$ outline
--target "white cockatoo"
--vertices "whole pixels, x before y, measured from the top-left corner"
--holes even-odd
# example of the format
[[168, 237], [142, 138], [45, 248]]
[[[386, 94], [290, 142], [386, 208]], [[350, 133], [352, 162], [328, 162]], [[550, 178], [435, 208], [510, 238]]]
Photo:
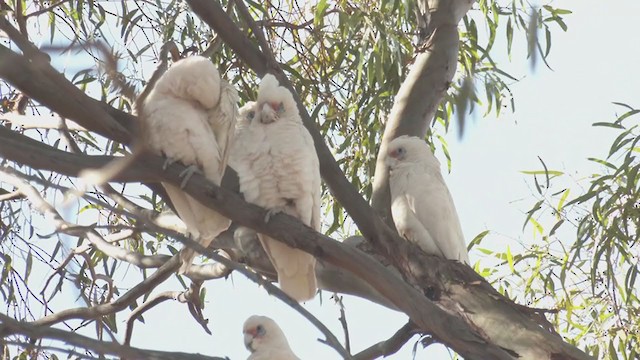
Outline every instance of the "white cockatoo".
[[425, 252], [469, 264], [469, 260], [465, 242], [458, 216], [450, 193], [441, 173], [440, 164], [425, 141], [417, 137], [404, 135], [396, 138], [389, 143], [385, 161], [391, 171], [389, 181], [391, 197], [391, 212], [396, 227], [400, 235], [421, 247]]
[[[241, 191], [247, 201], [271, 210], [269, 214], [284, 212], [299, 219], [305, 224], [320, 231], [321, 183], [319, 168], [319, 162], [311, 135], [303, 125], [296, 103], [289, 90], [279, 85], [278, 81], [272, 74], [267, 74], [261, 81], [257, 101], [248, 103], [240, 109], [240, 118], [238, 122], [234, 147], [231, 156], [231, 165], [238, 173]], [[316, 260], [312, 255], [286, 245], [262, 234], [258, 234], [260, 241], [276, 270], [281, 289], [290, 296], [298, 301], [303, 301], [313, 298], [317, 289], [315, 270]]]
[[284, 334], [275, 321], [268, 317], [264, 316], [253, 315], [246, 320], [243, 326], [244, 343], [246, 347], [251, 353], [247, 360], [300, 360], [292, 351]]
[[[141, 129], [146, 147], [158, 155], [166, 156], [168, 162], [179, 161], [188, 166], [188, 171], [183, 174], [185, 179], [183, 186], [194, 171], [199, 171], [210, 181], [219, 185], [224, 174], [232, 142], [238, 111], [237, 107], [238, 97], [236, 90], [220, 77], [218, 70], [206, 57], [192, 56], [176, 62], [161, 76], [142, 104], [139, 116], [142, 122]], [[187, 226], [187, 230], [197, 242], [206, 247], [222, 232], [229, 227], [231, 221], [219, 213], [204, 206], [177, 187], [170, 184], [163, 184], [179, 216]], [[196, 252], [185, 246], [180, 255], [182, 264], [179, 272], [184, 273], [190, 267]]]

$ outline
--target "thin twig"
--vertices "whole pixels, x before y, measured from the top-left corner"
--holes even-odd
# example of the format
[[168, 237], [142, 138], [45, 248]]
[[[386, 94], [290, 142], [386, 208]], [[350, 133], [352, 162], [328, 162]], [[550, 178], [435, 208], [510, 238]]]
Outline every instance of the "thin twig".
[[385, 341], [380, 342], [368, 348], [353, 356], [353, 360], [371, 360], [389, 356], [395, 353], [416, 334], [416, 327], [412, 322], [408, 322], [393, 335]]
[[244, 20], [256, 37], [260, 46], [266, 56], [267, 60], [271, 60], [275, 63], [270, 65], [277, 65], [274, 54], [271, 50], [270, 46], [263, 33], [261, 29], [257, 26], [255, 21], [251, 15], [248, 9], [243, 0], [238, 0], [236, 6], [240, 13], [240, 15]]
[[136, 320], [145, 312], [167, 300], [176, 300], [180, 302], [186, 302], [185, 291], [166, 291], [155, 295], [133, 310], [129, 316], [127, 320], [125, 337], [124, 341], [124, 345], [129, 346], [131, 339], [133, 331], [133, 326]]
[[345, 307], [343, 301], [343, 297], [338, 295], [339, 294], [334, 294], [333, 298], [338, 305], [340, 310], [340, 315], [339, 320], [342, 326], [345, 338], [345, 346], [346, 350], [350, 353], [351, 352], [350, 345], [350, 337], [348, 327], [348, 323], [347, 323]]
[[30, 41], [26, 35], [12, 25], [4, 16], [0, 16], [0, 29], [7, 33], [9, 37], [27, 57], [34, 61], [45, 61], [48, 63], [50, 60], [50, 56], [47, 54], [41, 51]]
[[61, 0], [59, 1], [39, 10], [33, 12], [24, 16], [25, 19], [28, 19], [30, 17], [38, 16], [42, 14], [50, 12], [50, 11], [66, 2], [68, 2], [71, 0]]
[[102, 354], [107, 354], [124, 358], [158, 360], [226, 360], [223, 358], [177, 352], [165, 352], [161, 351], [147, 350], [121, 345], [116, 342], [102, 341], [94, 339], [72, 332], [35, 324], [31, 323], [17, 321], [7, 315], [0, 313], [0, 334], [2, 334], [3, 339], [14, 334], [26, 336], [33, 339], [49, 339], [58, 341], [93, 351]]

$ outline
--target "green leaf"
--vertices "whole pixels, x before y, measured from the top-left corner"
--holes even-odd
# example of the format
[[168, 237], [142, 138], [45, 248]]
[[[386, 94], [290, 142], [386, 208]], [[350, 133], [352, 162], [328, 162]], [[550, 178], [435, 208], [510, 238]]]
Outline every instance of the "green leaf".
[[523, 225], [523, 230], [524, 230], [531, 219], [534, 213], [541, 209], [541, 206], [544, 201], [545, 200], [540, 200], [527, 212], [527, 216]]
[[614, 170], [618, 170], [618, 168], [614, 165], [611, 163], [604, 160], [599, 159], [590, 157], [589, 156], [588, 160], [595, 162], [610, 168]]
[[513, 257], [510, 250], [510, 246], [508, 244], [507, 246], [506, 255], [508, 264], [510, 269], [512, 273], [515, 273], [515, 271]]
[[549, 171], [541, 170], [527, 170], [523, 171], [520, 171], [521, 173], [529, 175], [546, 175], [559, 176], [564, 175], [564, 172], [553, 170], [547, 170]]
[[490, 233], [490, 230], [487, 230], [483, 231], [474, 237], [474, 239], [467, 245], [467, 249], [468, 251], [472, 249], [475, 246], [479, 245], [484, 238], [485, 237]]
[[322, 24], [325, 12], [329, 6], [327, 0], [319, 0], [318, 4], [316, 5], [316, 9], [314, 15], [314, 25], [319, 28]]
[[26, 258], [25, 272], [24, 277], [24, 282], [26, 283], [31, 273], [32, 268], [33, 264], [33, 256], [31, 250], [29, 250], [29, 251]]
[[566, 189], [562, 191], [563, 194], [560, 199], [556, 208], [556, 209], [559, 215], [562, 212], [563, 208], [563, 206], [570, 192], [570, 189]]

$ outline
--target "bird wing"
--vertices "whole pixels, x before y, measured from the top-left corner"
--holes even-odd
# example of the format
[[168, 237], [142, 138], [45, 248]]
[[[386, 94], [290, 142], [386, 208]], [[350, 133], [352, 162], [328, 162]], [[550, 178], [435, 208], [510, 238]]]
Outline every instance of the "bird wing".
[[311, 198], [311, 215], [310, 222], [306, 224], [317, 231], [321, 231], [321, 198], [322, 194], [321, 177], [319, 170], [319, 160], [315, 148], [314, 142], [312, 137], [306, 128], [300, 124], [301, 137], [303, 141], [306, 156], [309, 160], [305, 162], [305, 170], [302, 172], [311, 176], [311, 180], [308, 184], [310, 185], [309, 194]]
[[[400, 235], [410, 241], [416, 244], [426, 252], [432, 254], [443, 256], [442, 252], [427, 229], [417, 216], [415, 212], [415, 197], [408, 195], [403, 189], [399, 189], [401, 194], [392, 197], [392, 202], [391, 206], [392, 216], [397, 230]], [[392, 186], [396, 185], [392, 183]]]
[[408, 186], [406, 194], [407, 203], [418, 219], [428, 231], [436, 245], [445, 258], [469, 263], [468, 255], [459, 219], [450, 193], [438, 169], [419, 170], [415, 169], [409, 173]]
[[239, 99], [236, 89], [226, 81], [221, 80], [220, 99], [217, 107], [214, 110], [209, 118], [209, 122], [213, 131], [217, 143], [220, 156], [220, 161], [218, 165], [220, 169], [220, 179], [223, 176], [229, 159], [234, 138], [235, 128], [239, 116], [237, 104]]

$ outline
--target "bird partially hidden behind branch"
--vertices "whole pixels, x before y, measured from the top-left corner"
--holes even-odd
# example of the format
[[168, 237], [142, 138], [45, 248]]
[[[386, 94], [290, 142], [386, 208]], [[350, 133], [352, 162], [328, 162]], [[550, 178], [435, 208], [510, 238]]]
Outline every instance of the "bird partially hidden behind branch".
[[244, 343], [246, 347], [251, 353], [247, 360], [300, 360], [292, 351], [284, 334], [275, 321], [268, 317], [264, 316], [253, 315], [246, 320], [243, 326]]
[[[139, 105], [140, 133], [143, 145], [140, 151], [148, 151], [167, 157], [167, 164], [178, 161], [189, 167], [181, 174], [183, 188], [194, 172], [202, 172], [207, 179], [219, 185], [224, 174], [233, 137], [238, 112], [237, 107], [238, 97], [236, 89], [222, 79], [216, 67], [206, 58], [199, 56], [193, 56], [175, 62], [158, 80], [156, 84]], [[219, 235], [230, 226], [230, 220], [213, 210], [206, 207], [174, 185], [163, 184], [180, 218], [184, 221], [191, 236], [205, 248]], [[178, 273], [185, 273], [190, 266], [196, 254], [193, 249], [184, 247], [180, 255], [182, 263]]]
[[[236, 139], [231, 157], [231, 165], [238, 173], [241, 191], [247, 201], [269, 209], [265, 222], [275, 213], [283, 212], [299, 219], [305, 224], [320, 231], [321, 181], [319, 170], [319, 162], [311, 135], [302, 123], [296, 102], [289, 90], [279, 85], [278, 81], [272, 74], [268, 74], [261, 80], [257, 102], [249, 102], [241, 109], [236, 134]], [[283, 291], [299, 302], [313, 298], [317, 290], [317, 283], [315, 275], [315, 258], [309, 254], [277, 241], [263, 234], [258, 234], [261, 243], [277, 272], [279, 284]]]
[[385, 161], [390, 171], [391, 212], [396, 228], [401, 236], [417, 245], [426, 252], [435, 255], [469, 264], [469, 259], [459, 219], [450, 193], [441, 174], [440, 164], [425, 141], [417, 137], [407, 136], [401, 136], [396, 138], [389, 143]]

